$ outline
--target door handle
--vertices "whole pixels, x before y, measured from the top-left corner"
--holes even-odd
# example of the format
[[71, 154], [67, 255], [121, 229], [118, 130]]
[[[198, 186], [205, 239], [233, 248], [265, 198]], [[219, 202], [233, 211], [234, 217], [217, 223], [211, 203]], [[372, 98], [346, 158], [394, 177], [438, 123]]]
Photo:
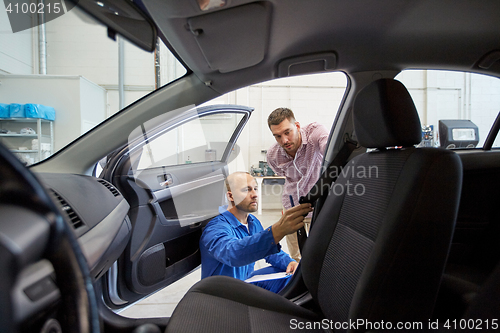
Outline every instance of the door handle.
[[171, 186], [173, 183], [173, 178], [171, 174], [167, 173], [166, 174], [160, 175], [157, 177], [160, 186], [165, 187]]

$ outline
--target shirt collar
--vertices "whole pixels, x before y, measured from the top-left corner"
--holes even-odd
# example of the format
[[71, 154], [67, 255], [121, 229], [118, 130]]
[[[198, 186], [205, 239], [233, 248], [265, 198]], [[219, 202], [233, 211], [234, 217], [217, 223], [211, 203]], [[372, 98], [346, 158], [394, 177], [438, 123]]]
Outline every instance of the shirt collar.
[[[222, 213], [222, 214], [233, 228], [236, 228], [243, 225], [230, 211], [226, 210], [226, 211]], [[253, 223], [253, 221], [255, 217], [251, 214], [249, 214], [247, 219], [247, 223]]]

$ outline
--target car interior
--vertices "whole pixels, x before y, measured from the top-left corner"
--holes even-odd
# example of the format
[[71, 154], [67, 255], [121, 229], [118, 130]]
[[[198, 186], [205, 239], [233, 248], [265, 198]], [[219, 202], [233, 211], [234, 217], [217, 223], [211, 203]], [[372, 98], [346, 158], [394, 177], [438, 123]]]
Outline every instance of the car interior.
[[[262, 0], [136, 0], [124, 2], [113, 0], [75, 0], [76, 6], [106, 26], [110, 38], [120, 35], [147, 51], [153, 51], [158, 37], [187, 69], [186, 74], [129, 105], [48, 158], [27, 168], [4, 146], [0, 144], [0, 326], [2, 332], [287, 332], [291, 330], [357, 332], [400, 330], [432, 331], [497, 330], [500, 311], [500, 212], [496, 209], [500, 180], [500, 152], [495, 142], [500, 126], [500, 114], [490, 125], [483, 147], [448, 149], [422, 146], [422, 124], [410, 88], [395, 77], [405, 70], [449, 70], [500, 78], [500, 2], [491, 0], [422, 1]], [[348, 142], [357, 145], [343, 164], [361, 170], [374, 170], [374, 175], [341, 174], [316, 203], [314, 217], [298, 270], [284, 290], [276, 294], [233, 278], [216, 275], [199, 281], [185, 294], [171, 316], [135, 319], [120, 316], [119, 312], [180, 279], [200, 266], [199, 237], [224, 201], [224, 180], [229, 172], [228, 164], [238, 156], [238, 138], [254, 112], [253, 106], [202, 104], [240, 88], [274, 79], [337, 71], [347, 75], [347, 89], [333, 121], [323, 166], [330, 165]], [[195, 146], [179, 154], [177, 140], [182, 136], [192, 139], [199, 135], [211, 136], [210, 146]], [[336, 194], [334, 186], [363, 186], [363, 195]], [[216, 158], [200, 161], [193, 159], [211, 149], [223, 152]], [[220, 124], [218, 132], [210, 134], [205, 124]]]

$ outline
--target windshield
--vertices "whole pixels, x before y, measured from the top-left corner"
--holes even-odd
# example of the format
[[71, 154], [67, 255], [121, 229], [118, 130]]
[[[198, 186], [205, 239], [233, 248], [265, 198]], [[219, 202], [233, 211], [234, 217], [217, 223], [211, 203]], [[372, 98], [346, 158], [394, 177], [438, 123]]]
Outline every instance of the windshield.
[[[119, 36], [116, 41], [109, 38], [105, 27], [77, 9], [62, 6], [58, 15], [43, 25], [29, 24], [20, 32], [18, 23], [24, 16], [33, 19], [37, 16], [30, 12], [30, 8], [11, 6], [0, 6], [0, 116], [0, 141], [28, 166], [48, 157], [123, 108], [164, 85], [184, 75], [186, 71], [159, 38], [155, 52], [151, 53], [142, 50]], [[19, 16], [11, 16], [17, 11]]]

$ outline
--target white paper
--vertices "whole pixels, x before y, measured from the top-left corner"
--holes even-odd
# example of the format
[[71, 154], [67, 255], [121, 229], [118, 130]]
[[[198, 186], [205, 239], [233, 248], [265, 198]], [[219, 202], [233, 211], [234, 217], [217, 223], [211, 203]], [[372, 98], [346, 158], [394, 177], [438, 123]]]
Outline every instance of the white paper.
[[255, 282], [269, 280], [280, 279], [288, 277], [291, 274], [287, 274], [286, 272], [281, 272], [277, 273], [267, 274], [260, 275], [256, 275], [244, 281], [248, 283], [252, 282]]

